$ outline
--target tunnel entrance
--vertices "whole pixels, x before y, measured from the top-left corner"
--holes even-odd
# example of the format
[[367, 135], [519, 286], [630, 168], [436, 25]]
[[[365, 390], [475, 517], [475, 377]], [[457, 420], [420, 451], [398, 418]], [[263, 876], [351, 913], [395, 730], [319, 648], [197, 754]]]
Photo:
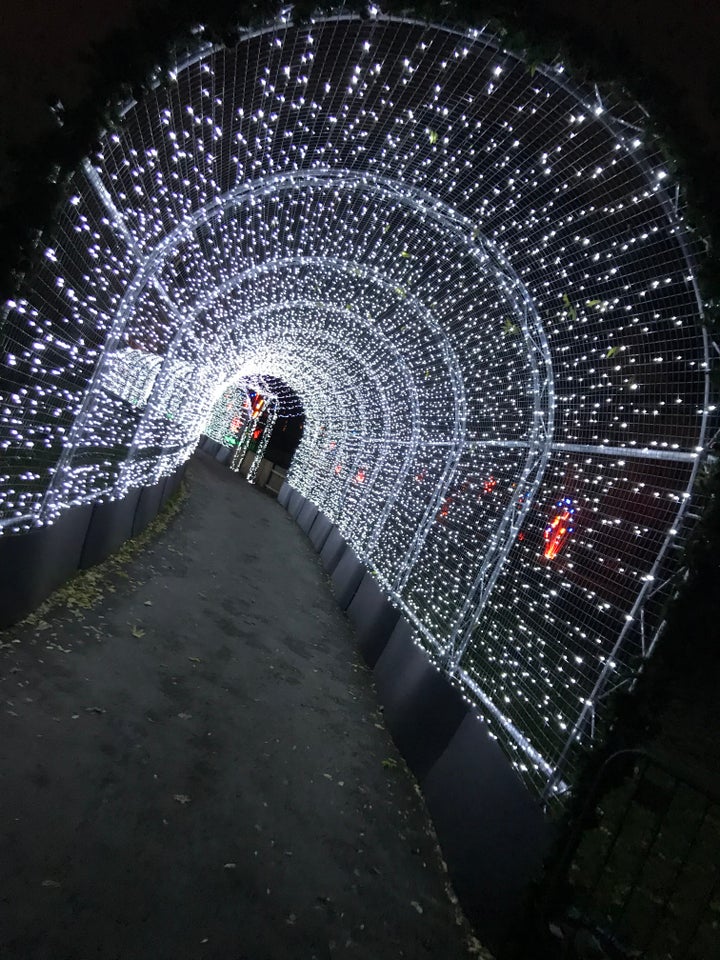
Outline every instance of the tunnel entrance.
[[296, 450], [301, 440], [305, 422], [303, 403], [298, 395], [280, 379], [268, 376], [244, 377], [225, 387], [213, 410], [203, 434], [219, 443], [229, 451], [228, 463], [233, 470], [242, 474], [250, 482], [265, 487], [273, 476], [286, 477]]

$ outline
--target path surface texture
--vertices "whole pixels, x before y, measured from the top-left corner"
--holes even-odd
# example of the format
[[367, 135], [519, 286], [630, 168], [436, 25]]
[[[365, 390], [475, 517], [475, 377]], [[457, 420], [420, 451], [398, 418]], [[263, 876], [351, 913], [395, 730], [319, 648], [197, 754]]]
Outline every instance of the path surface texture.
[[65, 602], [0, 635], [0, 957], [4, 960], [325, 960], [329, 958], [457, 958], [466, 956], [466, 928], [457, 922], [422, 802], [383, 725], [368, 672], [360, 663], [348, 622], [335, 604], [328, 580], [307, 540], [276, 502], [205, 457], [189, 464], [184, 505], [144, 549], [91, 582], [90, 601], [79, 588]]

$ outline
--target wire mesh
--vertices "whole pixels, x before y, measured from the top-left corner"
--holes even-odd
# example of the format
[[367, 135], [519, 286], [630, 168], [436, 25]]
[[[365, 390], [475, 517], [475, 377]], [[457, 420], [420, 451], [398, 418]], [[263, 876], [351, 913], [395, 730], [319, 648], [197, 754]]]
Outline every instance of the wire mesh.
[[189, 455], [204, 429], [223, 442], [245, 386], [261, 381], [305, 412], [306, 428], [290, 474], [291, 483], [333, 519], [416, 628], [418, 641], [453, 674], [523, 776], [547, 797], [563, 792], [578, 748], [591, 740], [607, 688], [630, 681], [662, 620], [657, 584], [670, 574], [708, 430], [708, 349], [694, 277], [693, 243], [662, 162], [639, 130], [640, 109], [611, 113], [593, 90], [572, 85], [561, 66], [529, 68], [485, 30], [463, 31], [379, 15], [366, 21], [347, 14], [296, 27], [285, 21], [247, 35], [231, 50], [207, 48], [125, 113], [122, 127], [105, 138], [99, 159], [78, 172], [42, 264], [26, 283], [5, 324], [0, 513], [6, 533], [51, 521], [65, 506], [123, 494], [168, 472]]

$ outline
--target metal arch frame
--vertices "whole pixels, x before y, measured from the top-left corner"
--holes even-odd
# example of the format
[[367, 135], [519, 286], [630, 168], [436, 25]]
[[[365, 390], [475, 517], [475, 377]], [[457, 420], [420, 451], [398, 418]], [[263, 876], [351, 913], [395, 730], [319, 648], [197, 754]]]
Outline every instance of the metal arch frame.
[[[413, 207], [424, 217], [428, 217], [448, 231], [484, 266], [489, 258], [496, 267], [503, 262], [500, 253], [486, 241], [477, 246], [467, 238], [472, 228], [470, 220], [462, 217], [440, 199], [417, 187], [404, 185], [401, 190], [393, 180], [321, 168], [289, 174], [277, 174], [237, 187], [200, 208], [169, 233], [148, 253], [143, 256], [96, 170], [86, 163], [86, 175], [135, 258], [143, 261], [116, 313], [116, 320], [121, 322], [118, 337], [138, 297], [150, 281], [178, 323], [178, 329], [164, 357], [171, 360], [187, 322], [192, 320], [233, 282], [229, 280], [214, 288], [207, 297], [196, 300], [191, 311], [184, 317], [157, 278], [158, 260], [164, 259], [183, 240], [195, 235], [198, 226], [205, 224], [228, 207], [257, 197], [270, 195], [304, 186], [345, 186]], [[458, 361], [443, 328], [433, 321], [431, 313], [415, 298], [410, 296], [410, 300], [439, 340], [448, 370], [453, 394], [455, 422], [454, 435], [457, 448], [449, 454], [441, 479], [442, 499], [460, 459], [464, 437], [464, 420], [466, 405], [463, 380]], [[423, 535], [413, 541], [404, 579], [397, 585], [402, 589], [429, 530], [438, 504], [432, 502], [422, 522]], [[235, 284], [256, 270], [281, 262], [291, 262], [289, 257], [253, 266], [234, 278]], [[126, 459], [130, 462], [138, 445], [137, 439], [146, 418], [144, 413]], [[168, 363], [163, 365], [155, 384], [158, 389], [171, 374]], [[346, 266], [347, 262], [323, 258], [292, 258], [297, 262], [313, 260]], [[364, 268], [378, 283], [377, 270]], [[122, 488], [122, 470], [116, 488]], [[379, 531], [370, 538], [377, 543]], [[80, 431], [85, 416], [80, 416]], [[520, 284], [516, 274], [512, 281]]]
[[[447, 23], [429, 23], [416, 17], [398, 15], [380, 11], [372, 17], [373, 22], [404, 24], [426, 28], [430, 26], [436, 30], [495, 51], [519, 63], [524, 63], [522, 55], [504, 47], [501, 38], [488, 31], [487, 22], [478, 27], [462, 27]], [[616, 117], [604, 108], [598, 88], [594, 86], [597, 110], [588, 102], [588, 92], [570, 83], [562, 67], [540, 64], [536, 71], [593, 114], [593, 121], [603, 126], [614, 136], [623, 141], [625, 137], [621, 129], [637, 131], [633, 125]], [[633, 151], [632, 155], [637, 168], [642, 171], [664, 208], [666, 215], [675, 228], [675, 235], [686, 261], [692, 266], [694, 261], [687, 249], [686, 237], [688, 229], [677, 210], [677, 198], [671, 199], [667, 189], [661, 186], [653, 179], [648, 160]], [[278, 30], [284, 31], [300, 26], [292, 22], [292, 4], [281, 9], [275, 19], [260, 27], [238, 30], [239, 43]], [[213, 54], [224, 50], [221, 45], [199, 40], [199, 47], [168, 73], [168, 78], [158, 80], [151, 89], [156, 89], [169, 81], [174, 81], [180, 73]], [[364, 19], [354, 12], [340, 12], [319, 17], [311, 22], [321, 26], [327, 23], [352, 22], [363, 23]], [[702, 302], [698, 292], [695, 272], [691, 269], [691, 280], [698, 302], [700, 316], [704, 316]], [[221, 205], [221, 197], [200, 209], [211, 211]], [[158, 247], [176, 232], [184, 227], [185, 220], [161, 241]], [[130, 101], [121, 113], [124, 117], [136, 102]], [[705, 433], [707, 413], [702, 422], [701, 440]], [[709, 355], [706, 332], [704, 330], [706, 361]], [[431, 198], [442, 206], [442, 201]], [[632, 456], [633, 452], [629, 449], [626, 454]], [[286, 177], [284, 173], [275, 177]]]
[[[462, 451], [462, 444], [464, 440], [464, 427], [463, 422], [466, 406], [463, 380], [459, 362], [443, 328], [434, 320], [430, 311], [415, 297], [407, 294], [402, 302], [412, 304], [417, 314], [424, 319], [425, 324], [439, 340], [453, 392], [454, 428], [453, 450], [448, 454], [448, 464], [445, 472], [449, 479]], [[359, 272], [372, 280], [374, 284], [385, 289], [390, 296], [394, 295], [396, 284], [387, 280], [377, 268], [351, 261], [328, 257], [315, 257], [304, 255], [296, 255], [257, 264], [219, 284], [196, 308], [195, 314], [208, 308], [213, 299], [236, 286], [245, 278], [269, 272], [287, 264], [303, 266], [322, 263], [342, 272]], [[414, 415], [419, 423], [417, 392], [413, 387], [411, 395]], [[403, 367], [398, 348], [391, 343], [391, 349]], [[381, 517], [383, 525], [387, 520], [390, 511], [383, 511]], [[382, 530], [379, 526], [373, 535], [375, 544]], [[415, 431], [416, 444], [422, 442]], [[414, 384], [412, 376], [408, 374], [409, 381]], [[386, 339], [382, 333], [379, 338]]]
[[[140, 294], [150, 281], [178, 323], [178, 329], [165, 354], [166, 359], [172, 359], [188, 319], [193, 320], [229, 283], [219, 284], [207, 298], [196, 300], [193, 310], [184, 315], [174, 304], [157, 277], [158, 260], [162, 260], [183, 240], [195, 235], [196, 228], [241, 199], [267, 195], [276, 196], [280, 185], [287, 189], [296, 189], [301, 183], [324, 184], [329, 180], [334, 187], [342, 183], [359, 184], [366, 190], [372, 185], [367, 176], [339, 176], [333, 171], [314, 170], [290, 174], [276, 174], [238, 187], [200, 208], [164, 237], [148, 254], [142, 255], [125, 224], [122, 213], [116, 207], [95, 168], [86, 163], [86, 175], [134, 258], [143, 260], [120, 303], [112, 326], [114, 339], [118, 340]], [[420, 308], [419, 313], [439, 339], [449, 370], [457, 421], [458, 399], [464, 408], [464, 384], [457, 359], [444, 331], [433, 319], [429, 311], [414, 298], [410, 298]], [[393, 199], [410, 204], [413, 198], [404, 195], [411, 192], [423, 197], [422, 212], [443, 224], [448, 222], [437, 213], [445, 205], [439, 200], [415, 187], [410, 191], [392, 191]], [[237, 276], [235, 282], [257, 270], [277, 263], [304, 259], [295, 257], [269, 261], [255, 265]], [[131, 461], [138, 446], [137, 437], [146, 419], [144, 413], [130, 447], [127, 462]], [[171, 373], [164, 363], [155, 385], [159, 387]], [[329, 258], [304, 258], [310, 260], [346, 266], [348, 262]], [[84, 415], [79, 417], [79, 431], [83, 429]], [[116, 488], [122, 488], [122, 470]], [[367, 269], [369, 273], [377, 275], [379, 271]], [[102, 366], [102, 357], [97, 368]]]
[[[388, 178], [353, 172], [320, 168], [288, 174], [277, 174], [227, 192], [222, 209], [237, 202], [240, 196], [277, 195], [276, 186], [294, 190], [301, 186], [349, 186], [353, 189], [411, 206], [423, 217], [433, 220], [478, 261], [485, 272], [489, 261], [498, 275], [508, 280], [511, 288], [503, 291], [508, 298], [519, 288], [523, 304], [515, 306], [526, 340], [532, 345], [530, 355], [539, 350], [547, 371], [551, 367], [550, 352], [542, 325], [526, 289], [503, 255], [487, 238], [472, 237], [473, 229], [471, 221], [428, 192], [412, 185], [401, 186]], [[454, 390], [454, 445], [449, 452], [439, 485], [411, 542], [403, 571], [393, 587], [399, 594], [404, 589], [456, 469], [465, 447], [464, 423], [466, 406], [463, 381], [458, 362], [444, 330], [434, 323], [428, 310], [415, 297], [404, 298], [429, 320], [428, 325], [439, 338]], [[543, 394], [534, 364], [535, 402], [533, 436], [545, 425], [545, 445], [543, 449], [543, 469], [549, 455], [548, 446], [552, 438], [552, 403], [543, 419]], [[268, 269], [271, 264], [294, 262], [301, 264], [323, 262], [347, 271], [349, 261], [304, 256], [263, 262], [243, 273], [243, 277]], [[239, 282], [239, 275], [217, 286], [204, 299], [195, 301], [193, 316], [208, 307], [211, 301]], [[384, 510], [376, 528], [371, 535], [367, 550], [374, 550], [392, 507]], [[193, 223], [207, 222], [217, 204], [200, 209], [191, 219]], [[393, 284], [379, 280], [376, 268], [359, 267], [363, 272], [388, 288], [394, 288]], [[534, 473], [529, 468], [522, 473], [523, 483]], [[540, 471], [537, 482], [531, 486], [531, 497], [539, 485]], [[532, 448], [527, 457], [532, 460]]]
[[[660, 459], [694, 459], [685, 497], [682, 500], [676, 516], [676, 524], [683, 522], [689, 503], [689, 494], [693, 488], [702, 457], [708, 420], [707, 368], [706, 370], [706, 396], [699, 440], [700, 451], [698, 455], [686, 454], [674, 455], [669, 451], [638, 451], [631, 448], [599, 448], [582, 445], [577, 445], [582, 451], [593, 455], [615, 453], [630, 457], [639, 456], [651, 456]], [[440, 24], [433, 24], [434, 28], [484, 45], [515, 59], [522, 61], [521, 57], [503, 49], [497, 39], [484, 34], [484, 30], [469, 30], [465, 31]], [[540, 66], [538, 71], [571, 93], [578, 102], [585, 104], [580, 92], [566, 85], [563, 78], [553, 69]], [[287, 20], [281, 20], [255, 31], [248, 31], [241, 39], [246, 39], [251, 36], [289, 27]], [[190, 66], [191, 62], [198, 62], [214, 50], [206, 48], [193, 55], [183, 67], [178, 67], [177, 72]], [[419, 21], [409, 18], [380, 15], [378, 21], [397, 21], [427, 26]], [[357, 15], [342, 15], [335, 17], [325, 17], [321, 22], [333, 20], [357, 20]], [[684, 236], [686, 229], [681, 221], [673, 218], [678, 227], [678, 239]], [[616, 123], [618, 119], [605, 116], [601, 119], [596, 117], [596, 121], [603, 123], [615, 132], [613, 127], [608, 121], [612, 118]], [[570, 445], [553, 444], [554, 449], [571, 449]], [[644, 605], [639, 595], [636, 605], [642, 614]], [[640, 594], [646, 593], [648, 598], [655, 592], [644, 587]], [[643, 162], [637, 159], [637, 167], [644, 170], [647, 165]], [[655, 188], [655, 192], [665, 197], [665, 191]], [[622, 636], [626, 629], [625, 627], [618, 639], [618, 644], [622, 642]], [[706, 343], [706, 362], [708, 357], [707, 344], [707, 336], [704, 332]], [[670, 541], [666, 541], [662, 556], [668, 547]], [[562, 762], [562, 757], [558, 763], [558, 770]]]

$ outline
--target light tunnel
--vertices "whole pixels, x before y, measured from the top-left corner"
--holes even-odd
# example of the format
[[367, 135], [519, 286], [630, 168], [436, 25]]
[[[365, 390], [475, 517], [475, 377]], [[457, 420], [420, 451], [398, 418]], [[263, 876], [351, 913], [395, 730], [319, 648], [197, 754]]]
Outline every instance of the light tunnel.
[[523, 778], [546, 797], [572, 783], [575, 757], [598, 733], [610, 693], [630, 683], [657, 638], [709, 433], [708, 344], [695, 277], [696, 241], [685, 223], [676, 187], [644, 130], [639, 106], [608, 107], [596, 88], [575, 84], [560, 65], [530, 67], [483, 27], [468, 30], [376, 14], [368, 18], [342, 14], [295, 26], [289, 16], [244, 34], [231, 50], [203, 44], [139, 103], [127, 104], [122, 123], [75, 175], [44, 256], [9, 306], [4, 326], [0, 514], [6, 536], [49, 523], [70, 506], [125, 496], [131, 488], [154, 482], [189, 457], [203, 432], [228, 443], [248, 385], [273, 382], [281, 414], [284, 396], [299, 398], [307, 421], [289, 482], [332, 520], [415, 630], [416, 640], [462, 689]]

